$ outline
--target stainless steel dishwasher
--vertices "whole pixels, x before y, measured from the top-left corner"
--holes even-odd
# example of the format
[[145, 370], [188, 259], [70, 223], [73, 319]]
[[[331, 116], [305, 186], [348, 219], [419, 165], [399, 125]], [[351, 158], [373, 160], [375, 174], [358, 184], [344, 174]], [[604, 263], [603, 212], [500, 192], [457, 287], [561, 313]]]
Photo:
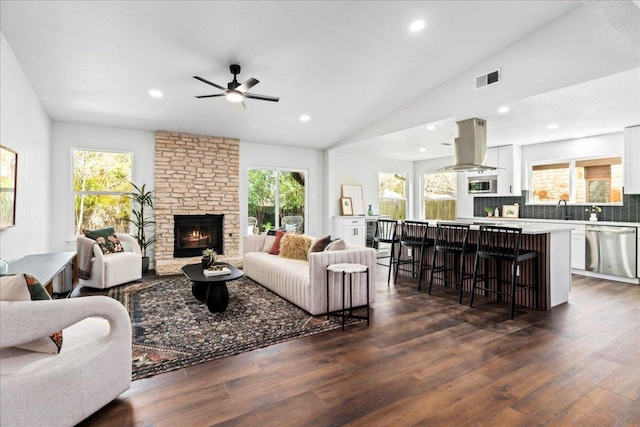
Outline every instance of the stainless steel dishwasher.
[[586, 251], [586, 270], [599, 273], [632, 278], [636, 278], [637, 258], [636, 237], [637, 229], [634, 227], [595, 225], [587, 225], [585, 229]]

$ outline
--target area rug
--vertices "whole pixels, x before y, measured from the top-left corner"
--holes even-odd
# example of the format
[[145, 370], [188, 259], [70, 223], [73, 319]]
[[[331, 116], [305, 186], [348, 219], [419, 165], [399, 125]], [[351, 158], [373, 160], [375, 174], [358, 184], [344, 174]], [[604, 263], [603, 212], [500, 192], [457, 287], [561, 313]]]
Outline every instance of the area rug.
[[[176, 277], [112, 288], [109, 292], [109, 296], [121, 302], [129, 312], [132, 325], [133, 371], [132, 376], [134, 380], [267, 346], [293, 339], [336, 329], [341, 327], [341, 318], [318, 316], [314, 317], [248, 278], [243, 278], [227, 283], [231, 302], [224, 313], [212, 313], [208, 311], [206, 303], [194, 299], [191, 290], [191, 283], [187, 278]], [[358, 319], [349, 319], [348, 324], [359, 323]]]

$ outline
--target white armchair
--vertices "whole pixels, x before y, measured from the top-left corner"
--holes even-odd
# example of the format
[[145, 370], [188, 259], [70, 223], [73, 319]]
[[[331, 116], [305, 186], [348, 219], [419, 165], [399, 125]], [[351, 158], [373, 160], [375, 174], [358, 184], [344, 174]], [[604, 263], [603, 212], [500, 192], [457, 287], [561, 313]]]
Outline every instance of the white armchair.
[[[80, 279], [78, 284], [89, 287], [103, 289], [138, 280], [142, 277], [142, 259], [141, 250], [135, 238], [127, 234], [121, 233], [116, 233], [116, 237], [120, 240], [124, 247], [130, 247], [132, 251], [104, 255], [98, 245], [93, 245], [93, 259], [91, 262], [90, 274], [89, 279]], [[80, 240], [84, 239], [93, 243], [93, 241], [84, 236], [77, 236], [78, 246], [80, 248]]]
[[[114, 399], [129, 388], [131, 383], [131, 326], [128, 313], [120, 302], [105, 296], [42, 301], [0, 301], [0, 426], [75, 425]], [[63, 344], [59, 354], [38, 353], [13, 347], [48, 335], [59, 330], [63, 330]]]

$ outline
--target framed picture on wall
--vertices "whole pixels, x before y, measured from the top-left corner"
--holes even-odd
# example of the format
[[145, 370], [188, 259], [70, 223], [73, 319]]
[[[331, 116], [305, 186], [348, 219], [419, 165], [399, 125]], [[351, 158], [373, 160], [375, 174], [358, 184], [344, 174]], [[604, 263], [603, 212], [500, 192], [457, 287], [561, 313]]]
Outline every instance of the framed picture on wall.
[[17, 168], [17, 153], [9, 148], [0, 144], [0, 230], [15, 226], [16, 200]]
[[348, 197], [341, 197], [341, 212], [343, 216], [352, 216], [354, 215], [353, 208], [352, 198]]

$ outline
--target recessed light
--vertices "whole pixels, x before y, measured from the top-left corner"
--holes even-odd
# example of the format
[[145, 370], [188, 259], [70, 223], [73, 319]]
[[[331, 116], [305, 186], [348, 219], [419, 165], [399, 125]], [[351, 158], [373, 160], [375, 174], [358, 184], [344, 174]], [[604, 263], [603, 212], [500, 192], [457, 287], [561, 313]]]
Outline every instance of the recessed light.
[[155, 89], [153, 89], [148, 92], [150, 97], [157, 98], [161, 98], [163, 97], [163, 93], [159, 90]]
[[510, 110], [509, 106], [506, 106], [506, 105], [498, 108], [498, 112], [503, 114], [509, 112]]
[[433, 125], [429, 125], [428, 127], [427, 125], [427, 130], [431, 131], [435, 130], [435, 126]]
[[558, 129], [559, 127], [559, 125], [554, 123], [547, 125], [547, 129], [552, 130]]
[[420, 152], [426, 152], [427, 150], [426, 148], [422, 147], [417, 150]]
[[410, 24], [409, 29], [412, 32], [417, 32], [422, 30], [425, 26], [425, 22], [421, 20], [417, 20], [419, 21], [414, 21], [414, 22]]
[[310, 121], [310, 116], [306, 114], [304, 114], [299, 117], [299, 120], [303, 122], [307, 122]]

